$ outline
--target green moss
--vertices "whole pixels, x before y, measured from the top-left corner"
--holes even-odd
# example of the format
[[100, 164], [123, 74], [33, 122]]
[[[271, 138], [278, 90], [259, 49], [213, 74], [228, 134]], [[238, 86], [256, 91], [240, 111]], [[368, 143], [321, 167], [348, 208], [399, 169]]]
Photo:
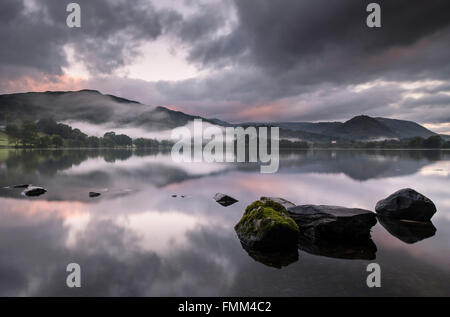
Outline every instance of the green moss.
[[265, 200], [263, 201], [259, 200], [252, 203], [247, 207], [241, 220], [236, 224], [235, 229], [246, 235], [253, 235], [257, 237], [262, 237], [269, 231], [273, 229], [277, 226], [286, 227], [291, 229], [296, 232], [299, 232], [299, 227], [291, 217], [285, 207], [275, 201], [269, 200]]

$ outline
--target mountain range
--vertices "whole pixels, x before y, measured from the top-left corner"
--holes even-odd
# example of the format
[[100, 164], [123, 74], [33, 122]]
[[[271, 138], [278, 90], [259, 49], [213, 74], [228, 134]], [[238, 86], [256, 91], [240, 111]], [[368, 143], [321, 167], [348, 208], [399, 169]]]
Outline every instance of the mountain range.
[[412, 138], [417, 136], [425, 138], [436, 134], [417, 123], [409, 121], [361, 115], [344, 122], [249, 122], [234, 124], [217, 119], [204, 118], [200, 116], [192, 115], [162, 107], [151, 106], [116, 96], [103, 94], [95, 90], [82, 90], [78, 91], [56, 92], [35, 92], [0, 95], [0, 121], [23, 120], [37, 120], [51, 117], [58, 121], [72, 121], [87, 122], [93, 124], [107, 124], [119, 127], [135, 127], [142, 128], [148, 131], [158, 131], [171, 129], [188, 124], [196, 118], [220, 126], [280, 126], [280, 134], [282, 138], [296, 139], [314, 142], [329, 142], [333, 140], [341, 140], [368, 141], [372, 140]]

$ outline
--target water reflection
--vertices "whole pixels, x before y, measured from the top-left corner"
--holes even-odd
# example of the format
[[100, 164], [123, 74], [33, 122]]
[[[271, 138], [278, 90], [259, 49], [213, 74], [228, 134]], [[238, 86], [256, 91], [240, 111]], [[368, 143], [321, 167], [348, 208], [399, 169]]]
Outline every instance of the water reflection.
[[[49, 191], [40, 197], [24, 197], [19, 189], [0, 189], [0, 295], [96, 295], [111, 296], [182, 295], [186, 296], [207, 295], [227, 296], [258, 295], [276, 296], [325, 295], [450, 295], [450, 262], [448, 258], [450, 237], [449, 152], [419, 151], [304, 151], [282, 154], [279, 174], [261, 175], [258, 166], [247, 164], [175, 164], [167, 153], [95, 150], [91, 151], [34, 151], [0, 150], [0, 187], [27, 183], [45, 187]], [[437, 230], [434, 236], [409, 245], [392, 235], [379, 225], [373, 227], [372, 238], [378, 249], [373, 246], [319, 245], [299, 244], [298, 258], [249, 254], [242, 248], [233, 228], [247, 205], [261, 196], [279, 196], [298, 204], [330, 204], [374, 210], [375, 202], [402, 187], [413, 187], [433, 200], [439, 210], [432, 219]], [[367, 265], [375, 253], [383, 273], [383, 287], [375, 290], [366, 288]], [[82, 268], [82, 289], [68, 289], [65, 284], [67, 263], [78, 262]], [[212, 197], [218, 192], [228, 194], [240, 201], [226, 208], [216, 203]], [[101, 197], [89, 198], [89, 191], [102, 193]], [[186, 196], [173, 198], [173, 194]]]
[[377, 248], [371, 238], [368, 238], [356, 241], [337, 241], [328, 239], [324, 239], [313, 241], [302, 237], [299, 242], [299, 248], [301, 250], [314, 255], [318, 255], [332, 258], [345, 259], [375, 260]]
[[274, 251], [265, 251], [257, 250], [250, 248], [241, 242], [242, 247], [248, 254], [248, 255], [256, 261], [261, 263], [267, 266], [276, 268], [280, 269], [293, 263], [297, 262], [299, 258], [298, 251], [296, 248], [286, 250]]
[[436, 229], [432, 222], [421, 222], [401, 220], [394, 219], [386, 217], [378, 217], [379, 221], [384, 228], [393, 235], [402, 241], [412, 244], [417, 242], [431, 237], [435, 235]]

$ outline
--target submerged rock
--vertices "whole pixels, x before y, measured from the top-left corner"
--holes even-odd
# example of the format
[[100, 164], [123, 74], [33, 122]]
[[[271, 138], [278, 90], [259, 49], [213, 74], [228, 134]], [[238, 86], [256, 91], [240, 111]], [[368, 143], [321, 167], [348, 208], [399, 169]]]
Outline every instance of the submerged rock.
[[102, 194], [95, 192], [89, 192], [89, 197], [92, 198], [100, 196]]
[[377, 202], [375, 209], [378, 214], [389, 217], [408, 220], [419, 221], [429, 221], [437, 210], [434, 204], [430, 199], [410, 188], [404, 188], [392, 194], [386, 198]]
[[436, 232], [436, 228], [434, 226], [431, 222], [420, 222], [396, 219], [388, 217], [379, 216], [378, 219], [381, 224], [387, 231], [400, 240], [408, 244], [412, 244], [430, 237], [434, 236]]
[[337, 240], [364, 240], [370, 238], [370, 231], [377, 221], [374, 213], [370, 211], [356, 208], [348, 208], [336, 206], [318, 205], [300, 205], [288, 209], [291, 216], [297, 224], [302, 235], [314, 241], [323, 238], [327, 239], [329, 238]]
[[332, 258], [347, 259], [372, 260], [376, 258], [376, 254], [377, 248], [374, 242], [370, 238], [354, 241], [351, 240], [347, 241], [343, 241], [331, 239], [325, 239], [321, 238], [314, 241], [301, 236], [299, 239], [299, 249], [313, 255], [323, 256]]
[[264, 202], [265, 201], [270, 200], [276, 202], [280, 204], [287, 209], [293, 207], [297, 206], [296, 205], [289, 201], [283, 198], [273, 197], [261, 197], [261, 199], [260, 200]]
[[239, 201], [230, 196], [220, 193], [216, 193], [214, 197], [214, 198], [216, 201], [217, 202], [223, 206], [227, 207]]
[[299, 233], [299, 227], [290, 216], [285, 207], [274, 201], [266, 199], [264, 201], [260, 200], [254, 202], [247, 207], [241, 219], [234, 227], [237, 234], [242, 243], [249, 248], [257, 250], [285, 250], [290, 249], [296, 246]]
[[257, 250], [250, 248], [241, 242], [242, 247], [248, 254], [252, 258], [256, 261], [261, 263], [267, 266], [276, 268], [280, 269], [298, 261], [299, 256], [297, 246], [287, 250], [273, 251], [263, 251]]
[[46, 193], [47, 191], [47, 190], [41, 187], [33, 186], [29, 186], [27, 189], [22, 192], [24, 195], [32, 197], [40, 196]]

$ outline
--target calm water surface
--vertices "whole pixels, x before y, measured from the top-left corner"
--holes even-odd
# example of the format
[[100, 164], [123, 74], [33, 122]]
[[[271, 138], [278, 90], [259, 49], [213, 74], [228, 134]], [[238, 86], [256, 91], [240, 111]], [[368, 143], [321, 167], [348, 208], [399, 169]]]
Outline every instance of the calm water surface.
[[[240, 164], [173, 163], [168, 154], [137, 151], [114, 150], [26, 151], [2, 149], [0, 153], [0, 276], [0, 295], [21, 295], [180, 296], [290, 296], [316, 295], [320, 296], [401, 295], [450, 295], [450, 151], [371, 151], [329, 150], [296, 152], [282, 155], [279, 172], [275, 174], [260, 174], [258, 165]], [[412, 187], [432, 199], [438, 210], [432, 220], [437, 230], [433, 236], [414, 243], [406, 243], [390, 233], [379, 223], [371, 229], [374, 247], [342, 245], [331, 241], [327, 247], [300, 246], [298, 256], [279, 261], [248, 253], [242, 247], [233, 229], [248, 204], [262, 196], [279, 196], [298, 204], [329, 204], [373, 210], [377, 201], [403, 187]], [[80, 263], [82, 271], [82, 286], [79, 290], [66, 288], [66, 265], [72, 262]], [[370, 289], [366, 286], [366, 265], [372, 261], [381, 265], [382, 288]], [[25, 183], [39, 185], [49, 189], [45, 195], [35, 198], [23, 197], [21, 190], [2, 187]], [[212, 198], [216, 192], [226, 193], [238, 199], [238, 203], [228, 207], [217, 204]], [[88, 198], [89, 190], [103, 193], [99, 198]]]

